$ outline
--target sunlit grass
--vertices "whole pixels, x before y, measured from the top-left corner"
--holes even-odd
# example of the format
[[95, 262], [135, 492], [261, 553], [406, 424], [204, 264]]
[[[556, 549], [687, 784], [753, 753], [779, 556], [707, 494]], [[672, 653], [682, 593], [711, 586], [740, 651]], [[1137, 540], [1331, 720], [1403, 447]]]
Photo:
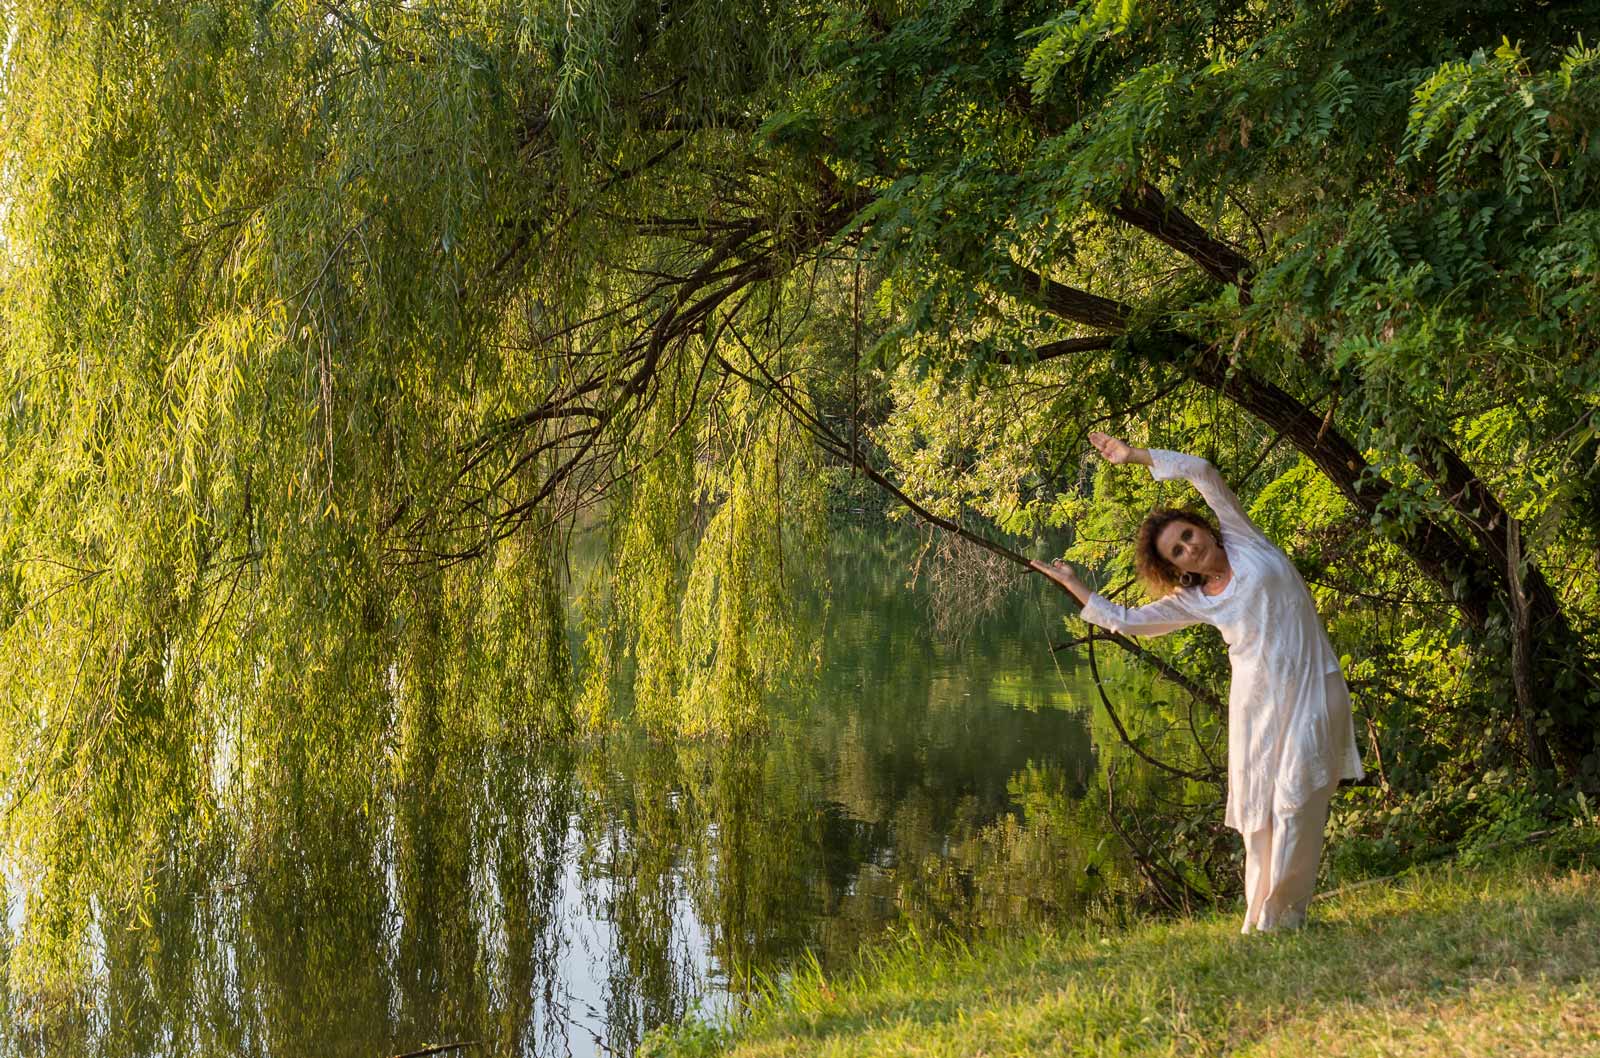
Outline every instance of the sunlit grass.
[[1147, 923], [1123, 932], [1096, 935], [1096, 927], [964, 947], [909, 940], [872, 955], [855, 974], [830, 978], [814, 970], [791, 977], [732, 1032], [687, 1031], [657, 1050], [668, 1055], [724, 1053], [736, 1056], [977, 1055], [1487, 1055], [1600, 1054], [1600, 845], [1594, 833], [1574, 831], [1559, 841], [1471, 869], [1448, 863], [1318, 901], [1311, 926], [1297, 934], [1241, 936], [1236, 913], [1216, 913], [1189, 920]]

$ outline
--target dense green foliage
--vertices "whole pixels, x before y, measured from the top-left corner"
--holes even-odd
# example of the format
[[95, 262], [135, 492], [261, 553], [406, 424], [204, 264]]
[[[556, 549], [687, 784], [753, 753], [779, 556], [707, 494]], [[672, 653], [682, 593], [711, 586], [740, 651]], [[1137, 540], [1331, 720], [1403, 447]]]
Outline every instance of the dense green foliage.
[[[1578, 3], [979, 2], [542, 4], [541, 0], [218, 4], [6, 1], [4, 17], [0, 477], [0, 747], [7, 851], [69, 915], [98, 873], [136, 890], [158, 850], [205, 820], [219, 786], [261, 793], [298, 769], [379, 767], [388, 747], [452, 724], [538, 737], [605, 728], [621, 680], [654, 730], [681, 735], [759, 730], [761, 691], [814, 668], [792, 608], [822, 530], [820, 464], [845, 465], [1004, 559], [1047, 530], [1071, 529], [1071, 556], [1120, 584], [1132, 523], [1159, 493], [1130, 475], [1089, 474], [1081, 437], [1096, 425], [1212, 457], [1304, 570], [1349, 661], [1379, 799], [1467, 782], [1488, 766], [1593, 786], [1600, 666], [1592, 635], [1600, 612], [1600, 368], [1594, 320], [1600, 252], [1600, 17]], [[584, 600], [589, 665], [575, 676], [560, 585], [574, 528], [607, 519], [612, 585]], [[1226, 677], [1215, 639], [1194, 631], [1156, 648], [1190, 682], [1214, 689]]]

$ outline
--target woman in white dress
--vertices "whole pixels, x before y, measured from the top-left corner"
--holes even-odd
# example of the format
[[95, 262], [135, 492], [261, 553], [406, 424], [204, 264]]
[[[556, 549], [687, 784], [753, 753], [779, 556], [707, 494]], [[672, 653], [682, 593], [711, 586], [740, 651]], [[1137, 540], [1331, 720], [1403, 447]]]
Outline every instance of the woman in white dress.
[[1083, 603], [1082, 619], [1113, 631], [1136, 636], [1156, 636], [1198, 623], [1216, 625], [1227, 644], [1232, 674], [1228, 712], [1228, 791], [1225, 824], [1241, 833], [1246, 848], [1244, 933], [1301, 926], [1313, 893], [1329, 805], [1340, 778], [1362, 779], [1364, 772], [1356, 745], [1349, 695], [1340, 667], [1306, 586], [1287, 556], [1259, 531], [1215, 468], [1205, 459], [1159, 449], [1139, 449], [1098, 431], [1089, 439], [1109, 462], [1146, 464], [1156, 480], [1187, 478], [1217, 516], [1218, 529], [1194, 511], [1159, 509], [1145, 518], [1136, 542], [1136, 566], [1157, 601], [1135, 609], [1118, 605], [1089, 590], [1067, 564], [1034, 562], [1035, 569], [1062, 585]]

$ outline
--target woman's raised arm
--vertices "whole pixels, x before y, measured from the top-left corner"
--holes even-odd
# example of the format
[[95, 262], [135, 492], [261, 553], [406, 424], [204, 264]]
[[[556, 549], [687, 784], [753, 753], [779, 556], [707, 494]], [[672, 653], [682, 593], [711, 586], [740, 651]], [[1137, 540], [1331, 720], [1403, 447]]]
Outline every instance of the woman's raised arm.
[[1245, 534], [1261, 537], [1262, 533], [1250, 520], [1239, 500], [1214, 466], [1204, 458], [1167, 450], [1134, 448], [1107, 434], [1093, 431], [1088, 437], [1101, 455], [1114, 464], [1139, 463], [1150, 467], [1152, 477], [1158, 480], [1185, 479], [1193, 485], [1217, 517], [1222, 529], [1234, 534]]

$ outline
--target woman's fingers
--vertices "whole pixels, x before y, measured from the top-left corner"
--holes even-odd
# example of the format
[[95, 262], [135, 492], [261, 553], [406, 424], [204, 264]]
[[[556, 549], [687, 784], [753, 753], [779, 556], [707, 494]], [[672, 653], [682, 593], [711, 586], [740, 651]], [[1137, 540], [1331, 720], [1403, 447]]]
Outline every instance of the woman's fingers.
[[1090, 440], [1101, 456], [1114, 463], [1122, 462], [1128, 448], [1118, 439], [1101, 431], [1093, 431], [1088, 435]]
[[1030, 561], [1030, 566], [1038, 572], [1059, 583], [1063, 583], [1075, 575], [1070, 566], [1060, 560], [1054, 560], [1049, 563], [1034, 559]]

